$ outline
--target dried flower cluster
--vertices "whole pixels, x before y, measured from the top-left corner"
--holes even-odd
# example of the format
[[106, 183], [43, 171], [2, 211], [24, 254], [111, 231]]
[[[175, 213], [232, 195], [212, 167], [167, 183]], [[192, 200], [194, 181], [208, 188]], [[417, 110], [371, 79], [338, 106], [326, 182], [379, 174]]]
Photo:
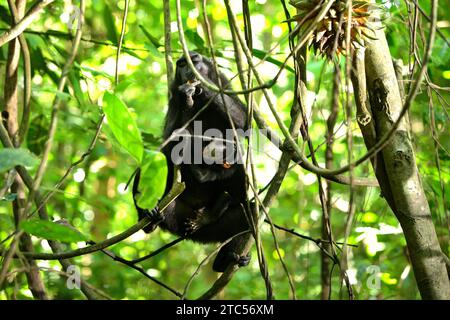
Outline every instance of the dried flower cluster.
[[[329, 57], [333, 56], [333, 51], [336, 45], [336, 54], [346, 52], [346, 32], [349, 21], [351, 21], [351, 26], [350, 33], [352, 46], [359, 45], [364, 46], [364, 40], [374, 38], [372, 29], [369, 24], [370, 13], [378, 7], [368, 0], [358, 0], [352, 1], [352, 15], [350, 20], [348, 17], [347, 0], [336, 0], [332, 5], [324, 17], [318, 24], [314, 32], [308, 42], [308, 47], [313, 47], [314, 51]], [[289, 3], [297, 9], [297, 15], [293, 18], [302, 24], [302, 28], [306, 28], [316, 22], [316, 18], [328, 2], [323, 0], [291, 0]]]

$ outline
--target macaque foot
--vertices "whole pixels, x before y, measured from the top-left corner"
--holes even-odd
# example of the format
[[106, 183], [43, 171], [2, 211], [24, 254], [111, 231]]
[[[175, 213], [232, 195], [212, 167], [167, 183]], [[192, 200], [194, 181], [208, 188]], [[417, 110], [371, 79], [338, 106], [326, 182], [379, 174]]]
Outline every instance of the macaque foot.
[[155, 224], [160, 223], [163, 219], [164, 218], [162, 213], [160, 211], [158, 206], [157, 206], [151, 210], [146, 210], [145, 213], [151, 220], [152, 223]]
[[150, 222], [144, 227], [143, 228], [144, 232], [149, 233], [153, 232], [156, 228], [160, 222], [162, 222], [164, 218], [160, 211], [158, 207], [153, 208], [155, 209], [149, 210], [142, 210], [144, 209], [139, 210], [139, 220], [141, 220], [145, 217], [149, 217], [150, 218]]
[[227, 251], [229, 252], [219, 252], [219, 253], [214, 262], [213, 266], [213, 270], [217, 272], [224, 272], [228, 266], [233, 265], [237, 265], [240, 267], [244, 267], [248, 265], [251, 259], [251, 258], [250, 254], [244, 255], [240, 255], [232, 251]]
[[233, 253], [230, 254], [232, 255], [235, 262], [239, 267], [243, 267], [247, 266], [250, 262], [251, 260], [251, 256], [250, 254], [244, 255], [238, 255], [238, 254], [233, 252]]

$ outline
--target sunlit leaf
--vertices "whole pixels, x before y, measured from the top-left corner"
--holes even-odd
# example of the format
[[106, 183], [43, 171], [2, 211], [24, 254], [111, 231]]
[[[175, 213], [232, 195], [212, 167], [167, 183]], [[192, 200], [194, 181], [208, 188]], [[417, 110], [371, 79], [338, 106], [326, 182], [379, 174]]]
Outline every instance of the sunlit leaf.
[[12, 217], [8, 215], [4, 214], [0, 214], [0, 231], [12, 230], [14, 227], [14, 223]]
[[106, 116], [109, 126], [115, 137], [122, 147], [126, 150], [139, 162], [141, 162], [143, 154], [143, 144], [141, 136], [136, 123], [131, 113], [124, 103], [117, 97], [109, 92], [105, 92], [103, 98], [103, 110]]
[[277, 250], [273, 250], [272, 255], [275, 260], [279, 260], [285, 256], [285, 251], [281, 248], [279, 248], [278, 252]]
[[362, 218], [361, 220], [366, 223], [374, 223], [378, 221], [378, 215], [376, 213], [370, 212], [364, 212], [366, 213], [362, 214]]
[[22, 222], [20, 226], [24, 231], [35, 236], [46, 239], [50, 240], [54, 240], [64, 242], [74, 242], [87, 241], [87, 239], [84, 235], [68, 226], [59, 224], [55, 222], [40, 220], [35, 219]]
[[398, 283], [398, 280], [396, 278], [392, 278], [390, 274], [388, 273], [381, 273], [381, 281], [389, 285], [394, 285]]
[[136, 196], [137, 203], [139, 207], [147, 209], [153, 209], [156, 205], [158, 201], [162, 196], [165, 190], [168, 170], [165, 156], [160, 152], [145, 150], [144, 158], [141, 164], [141, 168], [140, 179], [138, 189], [140, 193]]

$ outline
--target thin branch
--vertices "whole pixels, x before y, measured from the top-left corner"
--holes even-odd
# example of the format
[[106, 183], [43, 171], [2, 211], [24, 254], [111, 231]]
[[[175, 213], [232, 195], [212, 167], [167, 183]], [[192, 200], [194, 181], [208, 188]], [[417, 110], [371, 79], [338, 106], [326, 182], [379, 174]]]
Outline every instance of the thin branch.
[[[326, 121], [327, 125], [325, 158], [325, 166], [330, 169], [333, 165], [333, 157], [334, 159], [333, 148], [334, 142], [336, 138], [334, 133], [334, 129], [339, 111], [340, 72], [340, 67], [338, 62], [334, 60], [333, 84], [332, 89], [332, 95], [330, 107], [330, 114]], [[328, 259], [328, 250], [333, 249], [330, 243], [324, 245], [323, 249], [326, 250], [321, 252], [321, 288], [322, 286], [321, 296], [322, 300], [330, 300], [332, 291], [331, 280], [331, 272], [330, 263]], [[326, 181], [326, 202], [324, 207], [322, 207], [322, 231], [321, 229], [322, 238], [333, 239], [331, 222], [332, 202], [332, 189], [333, 185], [328, 181]], [[336, 51], [337, 42], [338, 38], [336, 37], [332, 54]], [[343, 17], [339, 23], [339, 30], [341, 28]], [[335, 265], [337, 261], [333, 261]]]
[[136, 264], [145, 260], [147, 260], [157, 255], [163, 251], [177, 244], [185, 239], [184, 237], [180, 237], [167, 244], [151, 253], [142, 257], [132, 260], [131, 263]]
[[[51, 253], [41, 253], [21, 252], [24, 256], [42, 260], [53, 260], [66, 259], [95, 252], [104, 249], [121, 241], [127, 238], [140, 230], [153, 221], [150, 217], [146, 216], [140, 221], [123, 232], [117, 235], [107, 239], [94, 245], [88, 246], [71, 251], [49, 254]], [[159, 206], [161, 212], [164, 212], [168, 205], [178, 197], [184, 191], [184, 184], [174, 184], [173, 188], [169, 192], [160, 202]], [[29, 189], [32, 185], [32, 180], [23, 168], [24, 167], [18, 167], [17, 169]], [[1, 139], [4, 127], [1, 123], [0, 128], [0, 137]], [[41, 209], [42, 211], [45, 207], [44, 205]], [[40, 201], [37, 201], [39, 207]]]
[[115, 85], [117, 86], [119, 82], [119, 70], [118, 72], [119, 64], [119, 60], [122, 47], [122, 45], [125, 33], [127, 16], [128, 15], [129, 1], [130, 0], [125, 0], [124, 14], [122, 20], [122, 26], [119, 40], [116, 54], [115, 75]]
[[26, 14], [23, 19], [22, 19], [9, 30], [3, 33], [0, 37], [0, 47], [6, 43], [19, 36], [33, 21], [43, 8], [44, 8], [55, 0], [41, 0], [34, 5]]
[[[433, 22], [431, 17], [428, 15], [426, 13], [420, 6], [417, 0], [411, 0], [413, 1], [415, 6], [426, 19], [431, 23]], [[436, 27], [436, 31], [439, 35], [444, 41], [447, 45], [448, 46], [450, 46], [450, 42], [447, 36], [446, 36], [442, 33], [438, 27]]]
[[[57, 94], [53, 102], [51, 118], [47, 141], [46, 141], [41, 161], [36, 173], [34, 181], [33, 188], [30, 193], [28, 200], [27, 209], [34, 197], [34, 194], [39, 188], [46, 170], [48, 160], [52, 147], [57, 128], [58, 116], [61, 100]], [[63, 92], [67, 80], [68, 74], [71, 68], [77, 54], [81, 39], [82, 29], [84, 22], [84, 0], [80, 0], [80, 13], [78, 17], [79, 21], [78, 26], [74, 40], [73, 39], [72, 49], [62, 70], [58, 85], [57, 92]]]
[[[50, 29], [44, 32], [42, 31], [29, 30], [30, 29], [22, 31], [27, 34], [32, 34], [47, 38], [52, 37], [60, 38], [69, 40], [73, 40], [75, 38], [72, 34], [56, 30]], [[81, 41], [103, 46], [108, 46], [117, 48], [119, 44], [115, 43], [82, 37]], [[143, 48], [139, 48], [122, 45], [122, 50], [133, 51], [151, 52], [151, 50]], [[9, 29], [1, 28], [0, 27], [0, 31], [4, 31]]]
[[[182, 294], [167, 285], [154, 277], [150, 275], [141, 267], [137, 266], [131, 261], [125, 259], [108, 250], [101, 249], [101, 252], [113, 259], [113, 260], [121, 263], [135, 270], [136, 270], [142, 274], [147, 278], [154, 282], [160, 286], [166, 289], [178, 297], [182, 298]], [[95, 246], [95, 242], [91, 241], [90, 243], [94, 243]]]
[[244, 231], [235, 235], [223, 242], [218, 246], [203, 259], [197, 267], [193, 274], [190, 276], [184, 288], [181, 298], [184, 299], [186, 298], [187, 292], [194, 278], [199, 272], [201, 267], [207, 263], [210, 259], [213, 256], [222, 248], [236, 237], [243, 235], [249, 232], [250, 231]]
[[170, 86], [174, 78], [173, 61], [171, 43], [171, 21], [170, 4], [170, 0], [163, 0], [164, 22], [164, 37], [165, 59], [166, 64], [167, 82], [169, 87], [167, 92], [170, 92]]

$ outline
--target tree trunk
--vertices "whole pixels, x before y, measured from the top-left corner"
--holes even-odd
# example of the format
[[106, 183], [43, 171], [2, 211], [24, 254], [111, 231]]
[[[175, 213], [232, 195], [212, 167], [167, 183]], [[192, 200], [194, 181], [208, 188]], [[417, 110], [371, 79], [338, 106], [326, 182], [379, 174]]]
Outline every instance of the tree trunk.
[[[19, 64], [21, 53], [19, 39], [17, 38], [10, 41], [8, 45], [8, 51], [7, 62], [5, 68], [4, 103], [4, 109], [5, 113], [3, 115], [7, 116], [6, 121], [7, 129], [10, 137], [16, 147], [19, 147], [19, 129], [18, 74]], [[48, 300], [45, 286], [40, 274], [39, 269], [36, 263], [33, 259], [25, 259], [27, 269], [26, 274], [29, 289], [32, 293], [34, 298], [42, 300]], [[21, 179], [17, 176], [10, 190], [18, 196], [12, 203], [13, 210], [16, 226], [17, 227], [23, 217], [25, 202], [24, 186]], [[34, 250], [30, 235], [25, 233], [20, 236], [19, 244], [20, 250], [33, 252]], [[26, 0], [15, 1], [18, 18], [22, 18], [25, 12]], [[8, 268], [8, 261], [3, 268]]]
[[[406, 119], [402, 119], [392, 138], [382, 151], [382, 156], [390, 190], [381, 190], [385, 193], [392, 193], [393, 204], [390, 205], [401, 225], [406, 239], [414, 273], [422, 299], [450, 299], [450, 285], [442, 251], [440, 247], [432, 219], [430, 209], [421, 184]], [[383, 30], [376, 30], [376, 39], [371, 41], [366, 45], [365, 62], [367, 87], [371, 97], [370, 104], [376, 131], [377, 139], [379, 139], [390, 130], [393, 124], [397, 120], [402, 107], [402, 101], [386, 38]], [[381, 189], [385, 185], [387, 181], [380, 181]]]

